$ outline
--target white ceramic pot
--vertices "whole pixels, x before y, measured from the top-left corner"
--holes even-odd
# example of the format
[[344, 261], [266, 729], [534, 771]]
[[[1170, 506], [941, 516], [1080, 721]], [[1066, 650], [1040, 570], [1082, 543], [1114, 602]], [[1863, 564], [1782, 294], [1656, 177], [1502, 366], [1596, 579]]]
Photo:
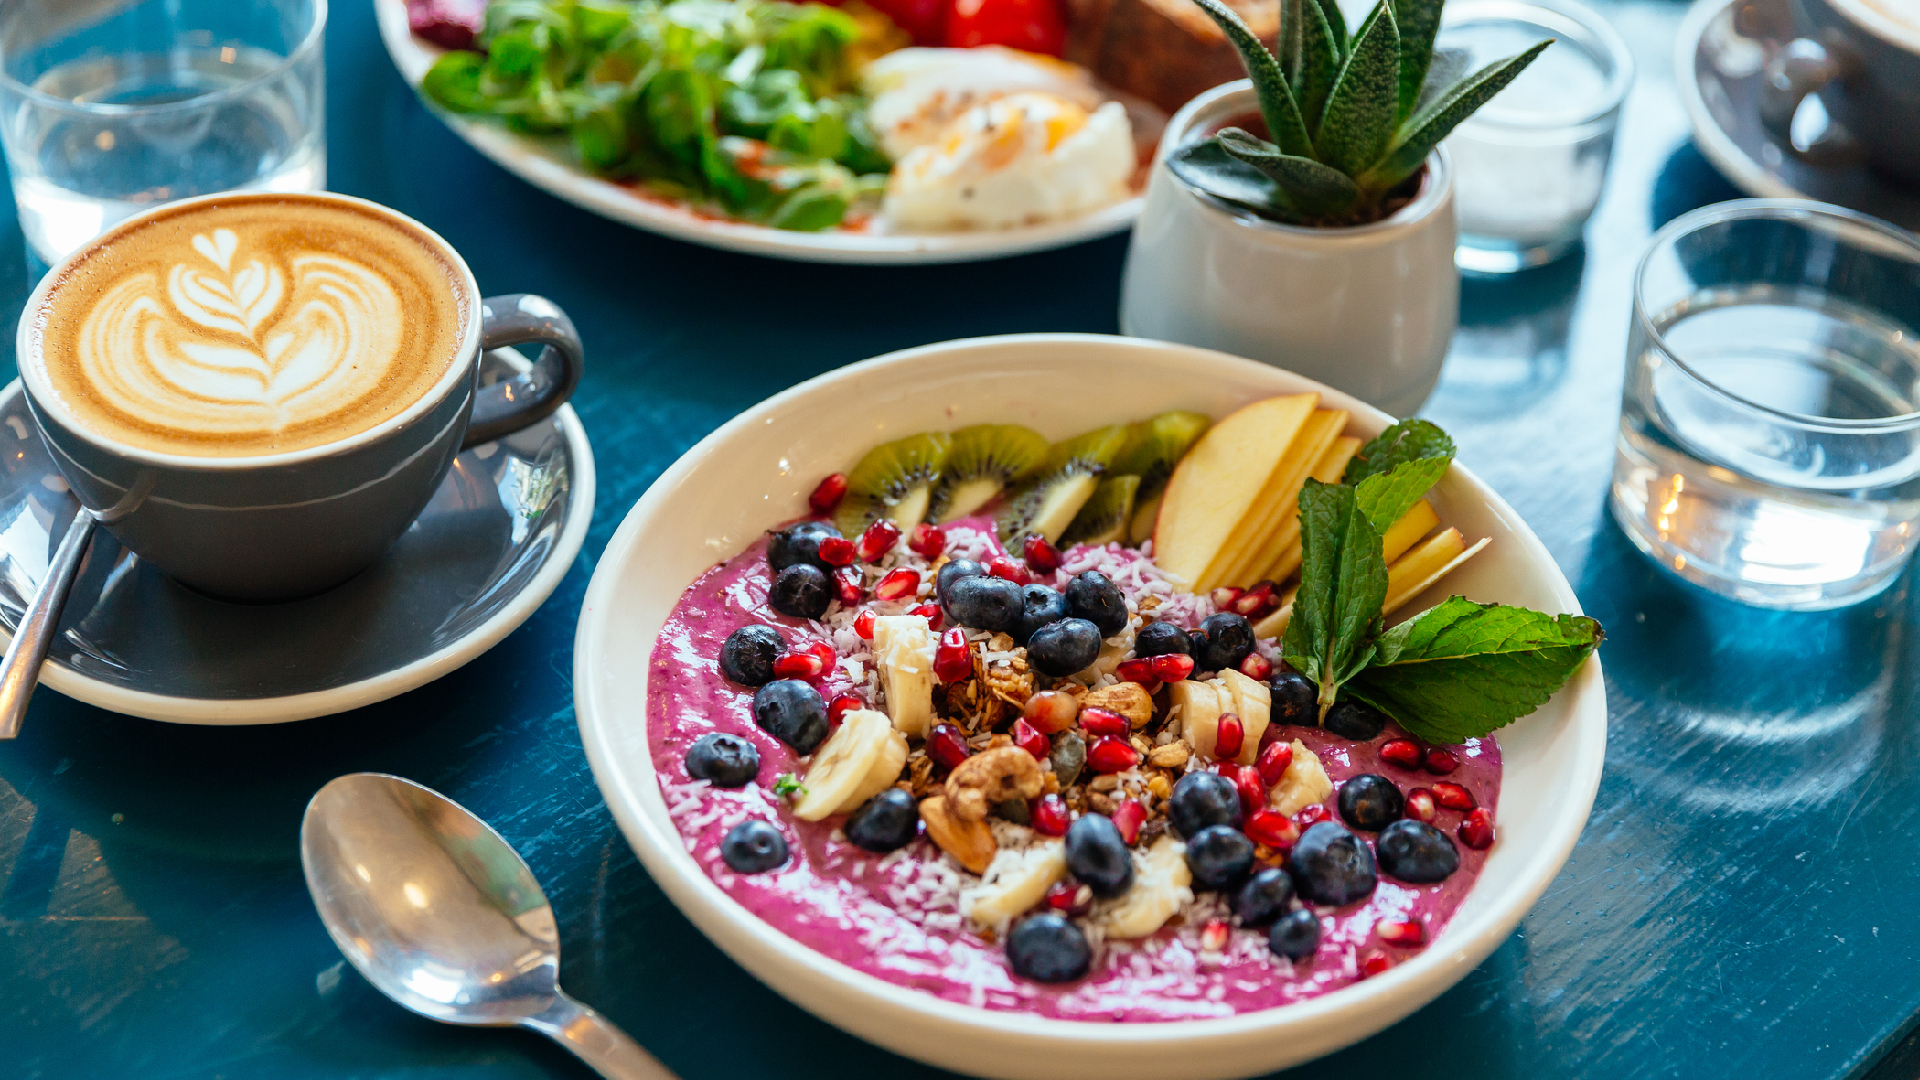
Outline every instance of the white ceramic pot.
[[1397, 417], [1415, 413], [1435, 386], [1457, 322], [1459, 278], [1454, 262], [1456, 235], [1451, 164], [1442, 149], [1429, 156], [1423, 185], [1413, 201], [1386, 221], [1342, 230], [1276, 224], [1192, 190], [1166, 167], [1167, 154], [1258, 108], [1250, 82], [1242, 80], [1215, 88], [1190, 102], [1169, 122], [1152, 170], [1144, 211], [1136, 224], [1124, 278], [1120, 322], [1124, 334], [1217, 349], [1280, 366], [1345, 391]]

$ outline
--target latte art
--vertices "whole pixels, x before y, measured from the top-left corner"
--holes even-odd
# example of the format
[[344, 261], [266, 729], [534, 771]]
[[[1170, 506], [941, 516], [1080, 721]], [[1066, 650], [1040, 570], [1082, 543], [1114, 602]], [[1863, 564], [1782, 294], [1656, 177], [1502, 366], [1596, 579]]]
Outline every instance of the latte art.
[[54, 389], [83, 425], [119, 441], [167, 452], [214, 456], [278, 453], [318, 445], [360, 432], [405, 409], [444, 376], [463, 337], [469, 304], [461, 280], [444, 259], [402, 227], [351, 207], [268, 197], [203, 206], [149, 220], [73, 265], [50, 292], [39, 318], [44, 364]]

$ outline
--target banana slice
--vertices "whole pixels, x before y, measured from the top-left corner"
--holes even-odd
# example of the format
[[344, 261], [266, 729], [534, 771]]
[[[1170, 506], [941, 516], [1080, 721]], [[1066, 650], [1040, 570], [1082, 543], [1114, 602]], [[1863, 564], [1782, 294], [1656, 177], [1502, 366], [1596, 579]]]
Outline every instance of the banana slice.
[[1294, 740], [1292, 744], [1293, 754], [1292, 762], [1272, 789], [1269, 796], [1270, 805], [1283, 814], [1291, 816], [1307, 806], [1323, 803], [1334, 792], [1334, 786], [1316, 755], [1299, 740]]
[[1209, 758], [1213, 756], [1216, 741], [1218, 720], [1223, 711], [1231, 711], [1231, 697], [1221, 693], [1221, 685], [1216, 681], [1183, 680], [1166, 684], [1170, 706], [1179, 706], [1183, 738], [1196, 753]]
[[894, 727], [906, 735], [924, 738], [933, 714], [932, 698], [935, 681], [932, 668], [937, 641], [925, 616], [901, 615], [876, 617], [873, 635], [873, 648], [882, 694]]
[[963, 890], [959, 899], [959, 911], [980, 927], [994, 927], [1019, 916], [1040, 902], [1050, 887], [1065, 877], [1067, 872], [1063, 842], [1052, 841], [1033, 845], [1023, 850], [1001, 849], [987, 869], [980, 884]]
[[1244, 733], [1242, 748], [1235, 760], [1242, 765], [1254, 765], [1259, 751], [1261, 738], [1270, 721], [1271, 691], [1266, 683], [1251, 678], [1236, 670], [1225, 670], [1214, 681], [1219, 684], [1223, 698], [1230, 697], [1232, 701], [1231, 711], [1238, 715], [1242, 722]]
[[1135, 853], [1135, 882], [1115, 906], [1096, 916], [1096, 921], [1103, 926], [1108, 937], [1123, 938], [1141, 938], [1153, 934], [1193, 898], [1191, 873], [1185, 861], [1185, 845], [1169, 836], [1162, 836], [1145, 854]]
[[848, 712], [837, 730], [815, 752], [802, 783], [804, 792], [793, 808], [796, 817], [816, 822], [838, 811], [853, 809], [896, 781], [909, 753], [905, 735], [895, 729], [884, 713], [866, 709]]

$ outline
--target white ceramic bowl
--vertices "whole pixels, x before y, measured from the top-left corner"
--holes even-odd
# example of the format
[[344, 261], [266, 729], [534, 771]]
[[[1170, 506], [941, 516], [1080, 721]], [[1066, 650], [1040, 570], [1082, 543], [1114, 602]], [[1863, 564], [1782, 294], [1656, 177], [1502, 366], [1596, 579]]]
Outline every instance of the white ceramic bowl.
[[[1379, 977], [1300, 1004], [1218, 1020], [1130, 1024], [1071, 1022], [969, 1007], [896, 986], [841, 965], [771, 928], [720, 891], [690, 858], [663, 802], [648, 751], [644, 713], [649, 655], [665, 618], [696, 575], [741, 550], [765, 529], [805, 513], [805, 498], [822, 475], [845, 469], [873, 444], [915, 432], [989, 421], [1027, 423], [1052, 438], [1177, 407], [1220, 416], [1246, 401], [1318, 388], [1327, 404], [1350, 410], [1354, 430], [1371, 435], [1391, 419], [1357, 401], [1282, 370], [1209, 351], [1131, 339], [1070, 335], [1033, 335], [951, 342], [896, 353], [834, 371], [770, 398], [709, 435], [659, 478], [629, 513], [599, 564], [586, 596], [575, 645], [575, 701], [585, 747], [604, 797], [647, 870], [684, 913], [736, 961], [801, 1007], [842, 1028], [906, 1056], [970, 1074], [1039, 1080], [1209, 1078], [1262, 1073], [1318, 1057], [1383, 1029], [1436, 997], [1475, 967], [1507, 937], [1561, 867], [1582, 830], [1602, 771], [1607, 715], [1599, 662], [1589, 662], [1550, 704], [1499, 733], [1506, 768], [1499, 806], [1500, 833], [1479, 881], [1446, 930], [1422, 953]], [[1449, 592], [1558, 612], [1579, 612], [1574, 593], [1539, 541], [1504, 501], [1457, 464], [1440, 483], [1435, 501], [1442, 519], [1472, 538], [1492, 537], [1489, 548], [1443, 583]]]

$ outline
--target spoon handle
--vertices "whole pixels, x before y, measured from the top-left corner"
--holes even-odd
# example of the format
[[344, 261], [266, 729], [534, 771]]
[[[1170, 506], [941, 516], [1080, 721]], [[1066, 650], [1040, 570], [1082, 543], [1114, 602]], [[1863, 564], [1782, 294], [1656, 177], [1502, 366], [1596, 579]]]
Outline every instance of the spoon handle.
[[37, 591], [21, 619], [0, 663], [0, 741], [15, 738], [21, 727], [45, 657], [57, 628], [63, 607], [98, 518], [90, 511], [82, 507], [69, 525]]
[[527, 1026], [555, 1040], [608, 1080], [679, 1080], [648, 1052], [602, 1015], [564, 994], [558, 994], [555, 1003], [543, 1012], [525, 1022]]

